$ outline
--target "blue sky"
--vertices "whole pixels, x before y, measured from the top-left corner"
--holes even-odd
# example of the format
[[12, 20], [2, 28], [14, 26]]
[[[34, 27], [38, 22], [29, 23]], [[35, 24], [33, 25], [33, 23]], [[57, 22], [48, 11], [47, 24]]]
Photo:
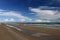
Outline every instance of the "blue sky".
[[60, 0], [0, 0], [0, 22], [60, 22], [59, 19], [60, 21], [60, 11], [59, 13], [60, 9]]

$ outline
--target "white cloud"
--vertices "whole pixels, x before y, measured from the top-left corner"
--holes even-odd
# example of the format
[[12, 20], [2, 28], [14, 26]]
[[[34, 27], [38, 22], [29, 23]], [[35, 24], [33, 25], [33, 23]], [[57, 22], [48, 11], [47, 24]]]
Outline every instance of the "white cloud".
[[59, 7], [55, 7], [43, 6], [38, 7], [41, 9], [54, 9], [52, 10], [56, 9], [54, 10], [59, 9], [60, 9]]
[[[45, 7], [41, 7], [41, 8], [39, 7], [39, 8], [33, 8], [31, 7], [28, 9], [35, 14], [38, 18], [45, 19], [50, 21], [50, 20], [53, 20], [54, 21], [55, 20], [55, 21], [60, 18], [60, 12], [58, 10], [55, 9], [55, 10], [47, 10], [46, 8], [47, 8], [46, 6]], [[48, 7], [48, 8], [55, 8], [55, 7]], [[42, 9], [43, 8], [43, 9]]]
[[[0, 16], [9, 16], [13, 17], [11, 18], [16, 17], [20, 19], [20, 22], [25, 22], [33, 20], [32, 19], [22, 15], [23, 14], [13, 11], [0, 11]], [[14, 19], [8, 20], [9, 19], [5, 19], [5, 21], [14, 21]]]
[[45, 14], [50, 15], [54, 15], [55, 13], [55, 11], [49, 10], [42, 10], [38, 8], [31, 8], [30, 10], [38, 14], [43, 14], [44, 15]]
[[15, 22], [15, 20], [13, 18], [9, 19], [7, 18], [6, 20], [5, 18], [3, 22]]
[[38, 19], [33, 21], [34, 22], [51, 22], [47, 20], [42, 20]]
[[4, 10], [0, 9], [0, 12], [7, 11], [5, 10]]

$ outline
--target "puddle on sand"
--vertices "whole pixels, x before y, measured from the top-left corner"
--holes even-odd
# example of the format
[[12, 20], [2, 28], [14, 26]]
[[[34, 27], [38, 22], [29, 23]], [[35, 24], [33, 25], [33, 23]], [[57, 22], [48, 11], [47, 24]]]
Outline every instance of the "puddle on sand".
[[41, 35], [46, 36], [51, 36], [49, 34], [41, 33], [37, 33], [30, 35], [33, 36], [40, 37]]
[[50, 34], [40, 33], [36, 32], [27, 30], [21, 29], [14, 26], [7, 26], [13, 28], [14, 28], [19, 31], [25, 33], [26, 33], [32, 36], [40, 37], [42, 35], [47, 35], [48, 36]]
[[14, 26], [11, 26], [7, 25], [8, 27], [13, 28], [19, 31], [23, 31], [22, 30]]

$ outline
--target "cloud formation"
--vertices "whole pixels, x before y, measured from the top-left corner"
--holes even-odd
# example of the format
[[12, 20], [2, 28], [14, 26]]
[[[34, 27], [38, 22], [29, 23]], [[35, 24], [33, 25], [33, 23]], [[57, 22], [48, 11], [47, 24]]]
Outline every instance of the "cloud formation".
[[16, 21], [12, 18], [8, 19], [9, 18], [3, 20], [5, 21], [2, 22], [14, 22]]
[[[57, 7], [52, 7], [44, 6], [46, 7], [40, 6], [42, 7], [34, 8], [30, 7], [29, 10], [35, 14], [39, 19], [44, 20], [44, 19], [50, 21], [57, 21], [59, 20], [56, 20], [60, 18], [60, 12], [56, 9], [54, 8], [59, 8]], [[49, 10], [53, 8], [54, 10]]]
[[51, 22], [47, 20], [35, 19], [37, 20], [31, 21], [34, 22]]
[[[24, 16], [20, 13], [13, 11], [7, 11], [1, 10], [0, 12], [0, 16], [11, 16], [12, 18], [15, 17], [19, 18], [20, 21], [18, 22], [27, 22], [33, 20], [29, 18], [25, 16]], [[8, 18], [3, 21], [4, 22], [5, 21], [6, 22], [10, 21], [11, 22], [15, 20], [16, 19], [8, 19]], [[18, 21], [18, 20], [17, 19], [17, 21]]]

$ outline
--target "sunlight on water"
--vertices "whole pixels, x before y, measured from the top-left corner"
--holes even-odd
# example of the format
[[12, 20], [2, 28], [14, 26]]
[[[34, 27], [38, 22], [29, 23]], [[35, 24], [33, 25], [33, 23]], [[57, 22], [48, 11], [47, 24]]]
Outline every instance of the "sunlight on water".
[[18, 28], [14, 26], [7, 25], [7, 26], [15, 29], [21, 32], [26, 33], [32, 36], [40, 37], [41, 35], [45, 35], [49, 36], [49, 34], [41, 33], [31, 31]]

